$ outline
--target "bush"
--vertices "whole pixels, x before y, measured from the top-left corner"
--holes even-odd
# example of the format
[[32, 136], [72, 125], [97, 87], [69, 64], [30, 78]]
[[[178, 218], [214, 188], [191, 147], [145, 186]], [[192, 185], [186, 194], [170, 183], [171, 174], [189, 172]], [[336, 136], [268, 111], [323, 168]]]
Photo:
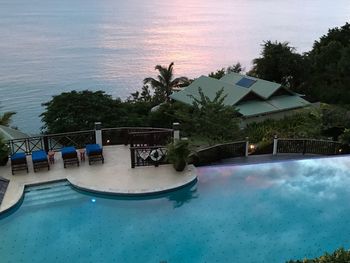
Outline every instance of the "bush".
[[345, 129], [343, 133], [343, 135], [342, 133], [339, 137], [339, 141], [343, 143], [344, 144], [350, 144], [350, 129]]
[[180, 140], [173, 143], [168, 144], [167, 149], [167, 160], [174, 165], [174, 168], [178, 171], [182, 171], [185, 167], [188, 160], [189, 154], [190, 154], [189, 145], [188, 141], [186, 141]]
[[276, 135], [281, 138], [322, 138], [321, 131], [322, 133], [322, 121], [320, 116], [317, 111], [304, 110], [299, 112], [294, 115], [285, 117], [285, 118], [279, 120], [275, 120], [269, 119], [265, 121], [258, 123], [252, 123], [247, 125], [244, 131], [247, 136], [249, 137], [249, 141], [254, 143], [263, 142], [268, 142], [272, 140], [275, 134]]
[[6, 145], [4, 141], [0, 136], [0, 165], [6, 165], [7, 161], [8, 161], [9, 149], [7, 145], [7, 143]]

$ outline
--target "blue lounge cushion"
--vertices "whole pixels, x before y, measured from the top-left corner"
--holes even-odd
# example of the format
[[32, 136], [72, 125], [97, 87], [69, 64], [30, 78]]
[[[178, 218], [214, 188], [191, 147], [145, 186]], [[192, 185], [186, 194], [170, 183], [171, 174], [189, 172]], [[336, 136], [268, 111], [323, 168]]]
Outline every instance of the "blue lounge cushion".
[[35, 162], [47, 161], [47, 155], [45, 151], [43, 150], [39, 150], [37, 151], [33, 151], [32, 154], [32, 161]]
[[22, 160], [22, 159], [26, 159], [26, 154], [22, 152], [18, 153], [16, 153], [11, 156], [11, 161]]
[[71, 153], [76, 153], [76, 148], [72, 146], [67, 146], [69, 147], [63, 147], [61, 150], [62, 155], [73, 154]]
[[101, 149], [100, 145], [96, 144], [87, 144], [86, 147], [86, 151], [88, 156], [93, 153], [95, 154], [99, 154], [102, 153], [102, 147]]

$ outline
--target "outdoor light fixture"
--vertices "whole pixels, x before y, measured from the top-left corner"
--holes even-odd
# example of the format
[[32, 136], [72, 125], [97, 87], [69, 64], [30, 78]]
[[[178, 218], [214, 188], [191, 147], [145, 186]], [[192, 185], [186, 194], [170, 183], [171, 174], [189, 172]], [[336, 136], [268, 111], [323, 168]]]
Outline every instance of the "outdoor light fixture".
[[254, 144], [250, 144], [249, 146], [250, 150], [254, 150], [255, 149], [255, 145]]

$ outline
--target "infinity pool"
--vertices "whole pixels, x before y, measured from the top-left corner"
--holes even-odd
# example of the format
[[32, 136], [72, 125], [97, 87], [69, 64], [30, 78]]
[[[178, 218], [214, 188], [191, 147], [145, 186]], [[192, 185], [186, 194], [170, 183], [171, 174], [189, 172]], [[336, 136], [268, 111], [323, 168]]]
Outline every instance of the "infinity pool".
[[326, 251], [331, 252], [341, 246], [348, 248], [350, 243], [350, 225], [348, 220], [350, 213], [350, 157], [338, 157], [241, 166], [221, 166], [203, 167], [198, 169], [199, 176], [196, 184], [173, 193], [144, 198], [112, 198], [77, 192], [66, 183], [59, 183], [51, 187], [43, 186], [28, 189], [23, 202], [17, 211], [0, 218], [0, 262], [114, 262], [131, 263], [230, 262], [284, 262], [288, 260], [319, 256]]

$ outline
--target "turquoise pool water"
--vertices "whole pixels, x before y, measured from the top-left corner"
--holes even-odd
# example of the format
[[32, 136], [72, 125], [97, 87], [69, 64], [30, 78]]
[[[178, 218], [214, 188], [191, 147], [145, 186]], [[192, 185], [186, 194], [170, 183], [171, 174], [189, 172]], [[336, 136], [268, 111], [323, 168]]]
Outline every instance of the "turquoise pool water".
[[347, 218], [350, 213], [350, 187], [349, 157], [317, 159], [241, 166], [223, 166], [203, 167], [198, 169], [199, 177], [196, 184], [173, 193], [145, 198], [110, 198], [77, 192], [64, 183], [60, 183], [51, 188], [44, 186], [29, 189], [22, 204], [17, 211], [0, 219], [0, 262], [133, 262], [165, 262], [169, 263], [190, 262], [283, 262], [287, 260], [321, 255], [326, 251], [330, 252], [341, 246], [348, 248], [350, 243], [350, 225]]

